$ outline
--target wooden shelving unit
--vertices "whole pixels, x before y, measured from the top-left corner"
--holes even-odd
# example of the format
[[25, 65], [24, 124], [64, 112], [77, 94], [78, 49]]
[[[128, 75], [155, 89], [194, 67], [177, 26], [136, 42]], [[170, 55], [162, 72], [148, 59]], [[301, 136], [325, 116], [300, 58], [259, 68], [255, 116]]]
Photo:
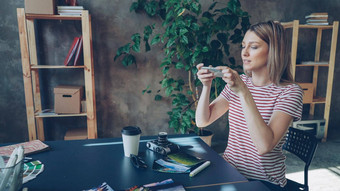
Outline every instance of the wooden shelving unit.
[[[313, 67], [313, 78], [312, 82], [313, 86], [313, 101], [306, 104], [310, 104], [309, 115], [314, 117], [315, 104], [325, 104], [324, 111], [325, 126], [324, 132], [323, 141], [326, 141], [328, 129], [329, 121], [330, 108], [332, 92], [333, 81], [335, 61], [337, 40], [338, 33], [339, 23], [338, 21], [334, 21], [332, 25], [312, 25], [300, 24], [298, 19], [291, 22], [282, 23], [285, 28], [292, 28], [292, 34], [291, 55], [292, 71], [294, 79], [296, 75], [296, 67]], [[322, 34], [323, 30], [332, 30], [332, 36], [331, 40], [330, 53], [329, 57], [328, 64], [296, 64], [297, 55], [297, 51], [299, 34], [299, 29], [306, 29], [317, 30], [315, 49], [314, 59], [315, 63], [320, 61], [320, 54], [321, 48]], [[326, 92], [326, 97], [322, 98], [316, 97], [317, 83], [318, 81], [319, 67], [328, 67], [327, 85]]]
[[[25, 14], [25, 10], [22, 8], [18, 8], [17, 13], [19, 32], [21, 54], [24, 84], [25, 90], [25, 97], [27, 117], [29, 137], [29, 140], [34, 140], [36, 139], [45, 140], [43, 122], [43, 118], [54, 117], [68, 117], [87, 116], [87, 138], [92, 139], [97, 138], [97, 125], [95, 93], [95, 88], [93, 64], [92, 37], [91, 18], [87, 10], [82, 11], [82, 15], [80, 16], [41, 15], [37, 14]], [[79, 20], [82, 26], [83, 46], [84, 66], [64, 66], [63, 64], [59, 65], [38, 65], [37, 48], [34, 21], [39, 19], [58, 20]], [[86, 113], [74, 114], [52, 115], [38, 115], [42, 110], [40, 89], [39, 80], [39, 72], [37, 71], [42, 69], [80, 69], [84, 71], [85, 90], [86, 108]]]

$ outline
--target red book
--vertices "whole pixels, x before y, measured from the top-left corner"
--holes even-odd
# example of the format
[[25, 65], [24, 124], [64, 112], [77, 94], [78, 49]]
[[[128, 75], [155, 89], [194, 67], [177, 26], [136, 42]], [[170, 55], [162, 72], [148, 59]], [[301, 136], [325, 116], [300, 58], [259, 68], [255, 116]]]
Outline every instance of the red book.
[[74, 66], [80, 65], [81, 55], [83, 47], [83, 39], [81, 35], [80, 38], [76, 52], [75, 58], [74, 61]]
[[79, 37], [75, 37], [72, 44], [66, 57], [64, 61], [64, 65], [67, 66], [69, 65], [76, 51], [78, 43], [79, 43], [79, 39], [80, 39]]

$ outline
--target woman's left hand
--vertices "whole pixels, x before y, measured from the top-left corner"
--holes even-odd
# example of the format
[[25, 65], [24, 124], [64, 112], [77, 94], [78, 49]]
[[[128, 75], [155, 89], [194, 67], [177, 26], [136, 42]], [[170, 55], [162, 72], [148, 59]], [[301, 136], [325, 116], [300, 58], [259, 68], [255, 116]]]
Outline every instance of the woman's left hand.
[[222, 70], [223, 76], [223, 78], [222, 78], [227, 84], [231, 90], [235, 92], [239, 96], [247, 92], [248, 88], [247, 87], [242, 80], [237, 71], [231, 69], [231, 68], [224, 66], [219, 66], [215, 68]]

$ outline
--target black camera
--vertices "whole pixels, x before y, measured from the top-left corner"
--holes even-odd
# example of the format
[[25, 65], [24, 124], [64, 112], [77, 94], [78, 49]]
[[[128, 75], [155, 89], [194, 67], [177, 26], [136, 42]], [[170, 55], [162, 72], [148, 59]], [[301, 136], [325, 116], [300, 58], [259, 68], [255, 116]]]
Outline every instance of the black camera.
[[167, 137], [167, 133], [165, 132], [161, 132], [158, 134], [158, 138], [157, 140], [153, 140], [146, 143], [147, 148], [151, 150], [160, 154], [165, 155], [178, 152], [180, 149], [179, 145], [173, 143], [168, 141]]

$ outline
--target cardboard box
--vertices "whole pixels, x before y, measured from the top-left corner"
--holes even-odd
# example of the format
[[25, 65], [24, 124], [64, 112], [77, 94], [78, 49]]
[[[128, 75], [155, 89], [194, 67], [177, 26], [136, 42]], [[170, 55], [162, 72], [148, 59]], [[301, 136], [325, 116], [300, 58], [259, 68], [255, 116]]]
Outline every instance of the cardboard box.
[[89, 138], [87, 136], [87, 128], [78, 128], [74, 129], [69, 129], [66, 133], [64, 137], [64, 140], [76, 140], [85, 139]]
[[304, 93], [303, 98], [303, 103], [312, 103], [313, 99], [313, 84], [311, 83], [299, 83], [299, 84], [301, 87]]
[[58, 86], [54, 88], [55, 102], [55, 113], [62, 114], [60, 113], [69, 114], [79, 114], [81, 111], [81, 102], [83, 95], [83, 87], [81, 86]]
[[34, 14], [55, 14], [56, 4], [55, 5], [55, 0], [25, 0], [25, 13]]

